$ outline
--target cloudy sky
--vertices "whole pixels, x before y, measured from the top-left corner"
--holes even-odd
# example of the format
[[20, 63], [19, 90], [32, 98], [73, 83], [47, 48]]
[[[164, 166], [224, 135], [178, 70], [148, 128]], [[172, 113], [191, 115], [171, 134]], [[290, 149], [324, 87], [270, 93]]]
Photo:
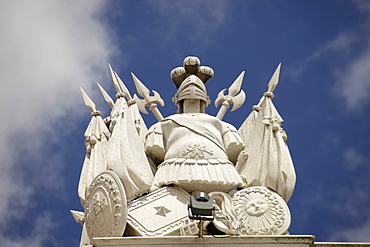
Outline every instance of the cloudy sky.
[[[241, 71], [245, 71], [243, 88], [247, 95], [246, 103], [236, 112], [226, 114], [224, 119], [238, 128], [266, 90], [268, 82], [278, 64], [282, 63], [280, 80], [273, 101], [284, 120], [283, 126], [288, 135], [288, 142], [297, 174], [297, 184], [289, 205], [292, 215], [291, 234], [316, 235], [316, 241], [370, 241], [370, 155], [369, 151], [370, 125], [370, 1], [319, 1], [289, 1], [271, 0], [259, 1], [227, 0], [199, 1], [190, 0], [170, 1], [96, 1], [88, 0], [45, 1], [0, 0], [0, 7], [0, 117], [0, 245], [8, 247], [29, 246], [78, 246], [81, 226], [72, 219], [69, 209], [82, 210], [77, 193], [77, 185], [85, 153], [83, 134], [90, 119], [90, 112], [84, 105], [79, 89], [83, 87], [105, 116], [109, 115], [109, 108], [98, 91], [97, 81], [114, 97], [115, 93], [111, 81], [107, 64], [111, 63], [131, 92], [136, 93], [129, 72], [134, 72], [147, 86], [161, 93], [167, 105], [161, 110], [164, 117], [174, 113], [176, 108], [171, 101], [175, 88], [168, 74], [174, 67], [181, 66], [184, 58], [189, 55], [199, 56], [202, 65], [213, 67], [215, 75], [207, 84], [209, 96], [214, 100], [218, 92], [232, 83]], [[156, 123], [152, 115], [144, 115], [147, 126]], [[218, 111], [211, 105], [206, 110], [214, 116]]]

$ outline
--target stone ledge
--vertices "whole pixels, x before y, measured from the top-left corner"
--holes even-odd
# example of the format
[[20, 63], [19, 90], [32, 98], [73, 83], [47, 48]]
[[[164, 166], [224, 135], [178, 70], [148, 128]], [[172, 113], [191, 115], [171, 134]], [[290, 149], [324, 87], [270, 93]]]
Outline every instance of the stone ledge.
[[370, 243], [362, 242], [363, 243], [359, 242], [358, 243], [356, 242], [315, 242], [315, 247], [366, 247], [370, 247]]
[[314, 247], [314, 236], [308, 235], [297, 235], [293, 236], [289, 235], [278, 236], [240, 236], [230, 237], [220, 236], [218, 237], [206, 236], [202, 238], [190, 236], [181, 237], [177, 236], [157, 237], [118, 237], [96, 238], [93, 239], [95, 247], [134, 247], [141, 246], [145, 247], [160, 246], [166, 247], [181, 246], [207, 246], [218, 247], [233, 246], [264, 247], [283, 247], [288, 245], [292, 247]]

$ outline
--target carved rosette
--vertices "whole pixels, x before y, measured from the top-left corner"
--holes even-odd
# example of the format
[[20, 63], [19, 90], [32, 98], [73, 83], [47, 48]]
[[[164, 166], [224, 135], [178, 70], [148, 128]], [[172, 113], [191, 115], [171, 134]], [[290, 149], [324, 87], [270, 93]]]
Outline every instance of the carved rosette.
[[244, 235], [281, 235], [286, 233], [290, 225], [291, 218], [289, 208], [283, 199], [276, 193], [262, 186], [251, 187], [246, 188], [235, 193], [233, 200], [234, 208], [240, 223], [240, 233]]
[[127, 216], [127, 205], [125, 192], [122, 183], [117, 175], [111, 171], [105, 171], [97, 176], [92, 182], [86, 194], [85, 211], [86, 227], [90, 240], [94, 237], [121, 237], [123, 234], [126, 226]]

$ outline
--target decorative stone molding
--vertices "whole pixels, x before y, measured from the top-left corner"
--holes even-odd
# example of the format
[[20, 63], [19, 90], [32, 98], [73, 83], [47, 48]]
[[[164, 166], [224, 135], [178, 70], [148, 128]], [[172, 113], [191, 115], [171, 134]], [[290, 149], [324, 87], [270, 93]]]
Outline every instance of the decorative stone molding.
[[[295, 236], [250, 236], [228, 237], [223, 237], [219, 238], [211, 236], [205, 236], [201, 238], [194, 236], [181, 237], [177, 236], [155, 237], [140, 238], [136, 237], [112, 238], [98, 238], [94, 239], [95, 247], [148, 247], [158, 246], [165, 247], [175, 246], [188, 247], [210, 246], [215, 247], [244, 247], [248, 246], [255, 247], [285, 247], [289, 246], [294, 247], [314, 247], [314, 236], [304, 236], [299, 235]], [[327, 246], [334, 247], [338, 245]], [[365, 244], [360, 247], [365, 247]], [[350, 246], [342, 246], [346, 247]]]

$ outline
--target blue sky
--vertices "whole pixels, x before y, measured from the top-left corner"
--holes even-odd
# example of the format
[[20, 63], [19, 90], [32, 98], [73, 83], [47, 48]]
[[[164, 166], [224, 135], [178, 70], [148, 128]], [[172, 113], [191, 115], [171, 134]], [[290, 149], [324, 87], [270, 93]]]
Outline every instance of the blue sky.
[[[81, 226], [74, 221], [68, 210], [82, 210], [77, 194], [77, 185], [85, 153], [83, 135], [91, 114], [84, 104], [78, 87], [83, 87], [106, 117], [110, 112], [95, 83], [99, 82], [113, 97], [114, 91], [107, 64], [111, 63], [131, 92], [136, 92], [129, 72], [134, 72], [148, 87], [161, 93], [166, 105], [160, 109], [164, 117], [176, 112], [176, 108], [171, 101], [175, 88], [169, 76], [170, 70], [181, 65], [184, 58], [189, 55], [199, 56], [202, 65], [213, 67], [215, 75], [207, 84], [209, 96], [213, 101], [220, 90], [229, 86], [241, 72], [245, 71], [243, 89], [247, 95], [246, 103], [234, 113], [228, 112], [224, 119], [238, 128], [267, 89], [267, 84], [278, 64], [282, 63], [280, 78], [273, 101], [284, 120], [283, 126], [288, 135], [288, 142], [297, 174], [297, 183], [289, 205], [292, 215], [291, 234], [311, 234], [316, 236], [316, 241], [370, 241], [370, 156], [369, 152], [370, 60], [370, 1], [317, 1], [282, 1], [278, 0], [264, 1], [196, 1], [192, 0], [182, 1], [40, 1], [2, 0], [0, 11], [0, 80], [2, 87], [0, 91], [1, 118], [0, 125], [0, 245], [9, 247], [28, 246], [78, 246]], [[148, 126], [156, 122], [153, 116], [145, 114], [144, 119]], [[217, 111], [212, 103], [206, 111], [214, 116]]]

